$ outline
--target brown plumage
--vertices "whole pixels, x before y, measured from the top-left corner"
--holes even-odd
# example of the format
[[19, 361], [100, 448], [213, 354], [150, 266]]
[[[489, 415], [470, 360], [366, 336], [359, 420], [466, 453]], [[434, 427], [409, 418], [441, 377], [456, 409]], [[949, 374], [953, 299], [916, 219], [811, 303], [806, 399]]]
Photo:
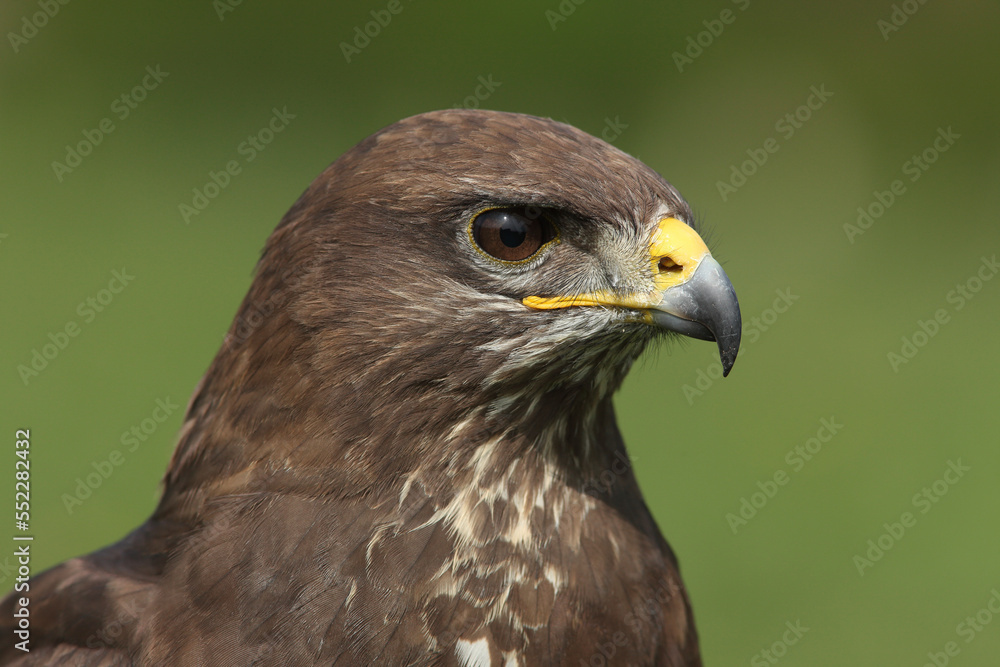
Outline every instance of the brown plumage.
[[[695, 291], [701, 312], [594, 305], [528, 307], [526, 298], [650, 294], [681, 255], [650, 265], [650, 240], [665, 217], [691, 223], [691, 210], [671, 186], [642, 163], [577, 129], [548, 120], [516, 114], [451, 110], [411, 117], [370, 136], [328, 168], [294, 204], [267, 242], [254, 281], [222, 348], [193, 394], [157, 509], [148, 521], [116, 545], [62, 564], [31, 579], [31, 653], [15, 650], [9, 626], [0, 634], [0, 663], [23, 665], [575, 665], [607, 665], [701, 665], [691, 610], [675, 559], [640, 495], [614, 416], [611, 397], [642, 348], [668, 328], [719, 341], [727, 372], [740, 342], [735, 296], [705, 305], [701, 286]], [[513, 211], [498, 233], [502, 252], [517, 252], [523, 224], [548, 244], [525, 261], [497, 261], [471, 221], [487, 210]], [[16, 598], [8, 597], [0, 609], [0, 623], [9, 624]]]

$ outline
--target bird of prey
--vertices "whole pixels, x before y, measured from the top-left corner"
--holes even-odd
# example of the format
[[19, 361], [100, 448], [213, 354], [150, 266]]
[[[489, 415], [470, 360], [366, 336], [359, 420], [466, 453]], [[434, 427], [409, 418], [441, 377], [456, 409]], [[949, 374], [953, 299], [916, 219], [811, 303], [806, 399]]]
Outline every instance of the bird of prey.
[[[580, 130], [552, 120], [512, 113], [447, 109], [403, 119], [364, 140], [327, 168], [296, 201], [266, 243], [252, 285], [222, 346], [190, 400], [159, 503], [150, 519], [115, 545], [63, 563], [31, 579], [29, 593], [13, 593], [0, 607], [0, 663], [17, 665], [334, 665], [502, 667], [552, 665], [701, 665], [690, 603], [674, 556], [644, 503], [615, 420], [611, 397], [646, 344], [672, 332], [716, 342], [727, 374], [739, 349], [741, 319], [733, 286], [692, 225], [692, 211], [673, 187], [645, 164]], [[30, 653], [17, 650], [11, 622], [20, 597], [30, 597]]]

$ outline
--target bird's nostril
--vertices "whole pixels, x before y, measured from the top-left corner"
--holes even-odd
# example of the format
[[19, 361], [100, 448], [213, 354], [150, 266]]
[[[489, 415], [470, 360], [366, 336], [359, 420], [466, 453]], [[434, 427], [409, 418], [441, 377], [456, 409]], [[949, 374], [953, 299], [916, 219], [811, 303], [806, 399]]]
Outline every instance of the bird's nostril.
[[683, 270], [683, 266], [675, 262], [670, 257], [664, 257], [659, 260], [659, 271], [662, 273], [666, 273], [679, 272]]

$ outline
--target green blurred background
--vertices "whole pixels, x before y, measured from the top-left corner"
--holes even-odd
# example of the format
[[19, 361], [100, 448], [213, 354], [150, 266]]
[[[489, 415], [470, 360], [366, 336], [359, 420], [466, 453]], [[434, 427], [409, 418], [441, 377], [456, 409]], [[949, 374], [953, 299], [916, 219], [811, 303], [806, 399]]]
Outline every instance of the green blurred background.
[[[729, 379], [715, 380], [714, 345], [694, 342], [653, 351], [639, 362], [616, 399], [620, 420], [648, 501], [679, 557], [694, 603], [707, 665], [923, 665], [955, 641], [951, 665], [994, 665], [1000, 650], [1000, 620], [985, 609], [1000, 581], [997, 331], [1000, 282], [990, 261], [1000, 250], [1000, 133], [997, 129], [1000, 8], [996, 2], [732, 2], [692, 3], [532, 2], [480, 3], [404, 1], [390, 15], [383, 0], [330, 4], [70, 2], [49, 18], [37, 2], [17, 0], [0, 8], [6, 43], [0, 46], [2, 362], [0, 380], [4, 450], [0, 475], [13, 479], [14, 429], [31, 427], [35, 571], [117, 539], [151, 513], [188, 397], [222, 341], [267, 235], [298, 195], [325, 166], [366, 135], [405, 116], [436, 108], [470, 105], [549, 116], [608, 139], [664, 174], [694, 206], [737, 289], [746, 327], [743, 351]], [[187, 224], [178, 209], [234, 158], [242, 171]], [[80, 329], [37, 376], [22, 377], [18, 370], [71, 321]], [[295, 116], [251, 162], [239, 145], [267, 125], [275, 107]], [[69, 173], [52, 167], [107, 118], [115, 126]], [[88, 497], [66, 508], [79, 483], [103, 467], [114, 449], [124, 458]], [[343, 49], [373, 17], [392, 20], [347, 60]], [[859, 206], [878, 214], [898, 179], [894, 200], [866, 229], [856, 228]], [[793, 451], [819, 435], [828, 440], [808, 461]], [[906, 512], [916, 521], [898, 539], [884, 532]], [[134, 277], [118, 295], [102, 291], [121, 270]], [[880, 540], [891, 548], [869, 566], [857, 562]], [[158, 401], [180, 405], [163, 424], [153, 420]], [[0, 550], [0, 586], [11, 588], [10, 558]], [[786, 622], [809, 629], [794, 645], [785, 644]], [[744, 523], [736, 523], [744, 499], [762, 506]], [[120, 439], [135, 426], [144, 436], [128, 452]], [[944, 481], [949, 461], [969, 471]], [[100, 312], [80, 303], [113, 296]]]

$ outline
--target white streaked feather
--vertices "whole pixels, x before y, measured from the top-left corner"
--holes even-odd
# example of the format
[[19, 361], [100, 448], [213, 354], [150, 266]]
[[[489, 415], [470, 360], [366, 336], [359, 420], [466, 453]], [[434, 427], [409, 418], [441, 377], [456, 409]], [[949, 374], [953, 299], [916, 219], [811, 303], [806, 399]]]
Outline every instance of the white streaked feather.
[[491, 667], [490, 649], [487, 638], [484, 637], [472, 642], [467, 640], [461, 639], [456, 642], [455, 649], [457, 656], [463, 667]]

